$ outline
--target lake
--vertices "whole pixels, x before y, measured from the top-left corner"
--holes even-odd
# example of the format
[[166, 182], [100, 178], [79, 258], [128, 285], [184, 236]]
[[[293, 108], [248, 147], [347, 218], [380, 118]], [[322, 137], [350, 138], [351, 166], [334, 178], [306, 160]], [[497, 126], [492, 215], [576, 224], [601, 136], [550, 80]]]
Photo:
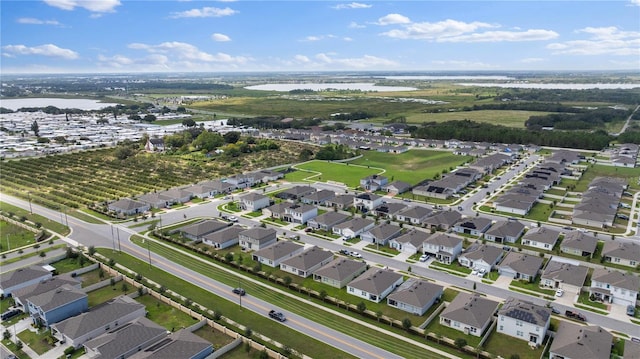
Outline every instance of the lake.
[[466, 86], [488, 87], [511, 88], [536, 89], [546, 89], [569, 90], [603, 89], [631, 89], [640, 87], [640, 84], [636, 84], [622, 83], [618, 84], [614, 83], [457, 83], [457, 85]]
[[273, 91], [282, 92], [288, 92], [294, 90], [303, 90], [307, 89], [315, 91], [323, 91], [328, 89], [341, 90], [358, 90], [363, 91], [386, 92], [413, 91], [418, 89], [413, 87], [393, 86], [378, 86], [374, 83], [300, 83], [298, 84], [288, 83], [282, 84], [266, 84], [249, 86], [244, 88], [251, 90]]
[[105, 103], [89, 99], [73, 99], [51, 98], [22, 98], [20, 99], [4, 99], [0, 100], [0, 106], [15, 111], [20, 108], [29, 107], [42, 107], [53, 106], [62, 109], [71, 108], [85, 110], [95, 110], [117, 105], [116, 103]]

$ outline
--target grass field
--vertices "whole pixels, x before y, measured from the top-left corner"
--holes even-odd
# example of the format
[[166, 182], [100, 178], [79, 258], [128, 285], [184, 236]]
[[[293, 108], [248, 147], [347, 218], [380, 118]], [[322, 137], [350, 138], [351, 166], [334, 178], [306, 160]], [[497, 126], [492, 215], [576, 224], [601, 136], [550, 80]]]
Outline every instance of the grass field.
[[[470, 120], [483, 123], [487, 123], [517, 128], [524, 128], [526, 120], [532, 116], [544, 116], [551, 112], [522, 111], [516, 110], [479, 110], [477, 111], [462, 111], [452, 112], [430, 113], [415, 113], [407, 114], [407, 123], [412, 124], [421, 124], [425, 122], [442, 122], [456, 120]], [[382, 122], [386, 119], [378, 118], [374, 118], [372, 122]]]
[[341, 163], [314, 160], [295, 166], [297, 168], [309, 171], [319, 172], [322, 174], [313, 178], [316, 181], [327, 181], [329, 180], [343, 183], [350, 187], [355, 187], [359, 185], [360, 179], [373, 174], [379, 174], [383, 172], [378, 168], [368, 168], [365, 166], [357, 166]]

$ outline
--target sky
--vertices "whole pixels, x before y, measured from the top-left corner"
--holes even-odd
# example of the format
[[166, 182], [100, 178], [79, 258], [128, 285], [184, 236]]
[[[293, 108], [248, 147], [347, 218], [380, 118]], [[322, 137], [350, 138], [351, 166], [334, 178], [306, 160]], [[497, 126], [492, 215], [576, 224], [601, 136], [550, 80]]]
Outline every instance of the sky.
[[42, 0], [0, 0], [0, 73], [129, 73], [152, 72], [360, 71], [555, 71], [624, 70], [640, 71], [640, 0], [578, 1], [380, 1], [266, 1]]

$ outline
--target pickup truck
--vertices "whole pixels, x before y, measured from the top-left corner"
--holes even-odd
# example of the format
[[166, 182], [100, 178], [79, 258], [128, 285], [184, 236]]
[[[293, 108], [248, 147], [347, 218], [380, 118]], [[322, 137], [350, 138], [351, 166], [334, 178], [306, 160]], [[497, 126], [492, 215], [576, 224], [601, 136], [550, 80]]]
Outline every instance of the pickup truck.
[[270, 318], [283, 322], [287, 319], [286, 318], [283, 313], [275, 311], [276, 310], [270, 310], [270, 311], [268, 314]]
[[569, 318], [577, 319], [578, 320], [582, 321], [586, 321], [586, 317], [580, 313], [579, 312], [575, 312], [568, 310], [565, 313], [565, 315]]

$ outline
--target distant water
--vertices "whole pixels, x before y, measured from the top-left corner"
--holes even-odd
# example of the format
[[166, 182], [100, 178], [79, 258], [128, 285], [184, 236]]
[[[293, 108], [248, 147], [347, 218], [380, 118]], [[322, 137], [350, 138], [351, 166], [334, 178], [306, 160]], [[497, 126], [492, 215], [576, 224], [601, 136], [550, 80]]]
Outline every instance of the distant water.
[[72, 99], [50, 98], [23, 98], [19, 99], [4, 99], [0, 100], [0, 106], [15, 111], [20, 108], [29, 107], [42, 107], [53, 106], [62, 109], [66, 109], [95, 110], [117, 105], [116, 103], [104, 103], [89, 99]]
[[378, 86], [373, 83], [299, 83], [297, 84], [289, 83], [283, 84], [266, 84], [249, 86], [244, 88], [251, 90], [273, 91], [286, 92], [294, 90], [305, 90], [322, 91], [330, 89], [341, 90], [357, 90], [364, 91], [387, 92], [410, 91], [418, 90], [414, 87], [392, 86]]
[[511, 88], [536, 89], [547, 89], [570, 90], [603, 89], [628, 89], [639, 88], [640, 84], [618, 83], [573, 83], [457, 83], [457, 85], [465, 86], [488, 87]]
[[397, 76], [381, 76], [386, 79], [397, 80], [459, 80], [492, 80], [496, 81], [503, 80], [509, 80], [514, 79], [513, 77], [497, 75], [401, 75]]

